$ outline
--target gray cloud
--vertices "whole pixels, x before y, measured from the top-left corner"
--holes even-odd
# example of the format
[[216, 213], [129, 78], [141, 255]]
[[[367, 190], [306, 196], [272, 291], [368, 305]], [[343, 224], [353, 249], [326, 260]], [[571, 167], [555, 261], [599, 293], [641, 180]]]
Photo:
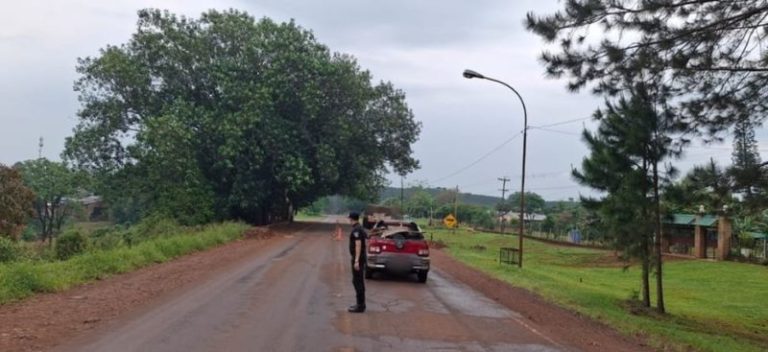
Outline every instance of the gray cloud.
[[[444, 177], [475, 160], [522, 130], [522, 110], [516, 97], [504, 87], [486, 81], [466, 80], [460, 76], [463, 69], [470, 68], [506, 81], [516, 87], [524, 97], [528, 109], [530, 126], [538, 126], [589, 116], [602, 100], [587, 94], [570, 94], [565, 91], [564, 82], [544, 79], [542, 67], [537, 59], [543, 47], [539, 39], [524, 30], [522, 21], [526, 12], [548, 13], [560, 6], [559, 2], [486, 0], [476, 1], [447, 1], [271, 0], [257, 1], [235, 0], [206, 1], [198, 0], [116, 0], [107, 2], [80, 0], [30, 1], [8, 4], [0, 17], [0, 98], [0, 162], [9, 163], [37, 156], [37, 138], [42, 135], [46, 139], [45, 157], [56, 158], [76, 121], [77, 101], [72, 88], [76, 58], [95, 54], [106, 45], [126, 42], [135, 28], [137, 10], [144, 7], [158, 7], [189, 16], [197, 16], [208, 8], [235, 8], [247, 11], [256, 18], [266, 16], [282, 22], [293, 18], [302, 26], [315, 32], [319, 40], [335, 51], [349, 53], [357, 57], [362, 67], [370, 70], [377, 80], [389, 80], [405, 91], [415, 115], [424, 124], [421, 139], [414, 147], [416, 157], [422, 161], [422, 169], [408, 176], [408, 181], [427, 180], [438, 186], [452, 187], [458, 184], [465, 192], [495, 195], [499, 186], [496, 178], [506, 174], [513, 178], [512, 189], [519, 183], [521, 138], [515, 139], [468, 170], [449, 178]], [[587, 151], [578, 135], [584, 126], [590, 127], [592, 122], [588, 120], [529, 132], [528, 186], [548, 199], [575, 197], [586, 190], [575, 186], [569, 175], [570, 165], [577, 166]], [[727, 163], [728, 151], [712, 150]], [[694, 159], [711, 150], [697, 150]], [[399, 178], [392, 176], [394, 183], [399, 185]]]

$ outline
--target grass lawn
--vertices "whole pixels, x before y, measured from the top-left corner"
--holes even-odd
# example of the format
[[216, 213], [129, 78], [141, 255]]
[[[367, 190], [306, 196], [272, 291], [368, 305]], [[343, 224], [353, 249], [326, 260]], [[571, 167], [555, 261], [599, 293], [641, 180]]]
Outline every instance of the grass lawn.
[[317, 215], [311, 215], [303, 212], [299, 212], [295, 215], [294, 220], [297, 221], [320, 221], [326, 218], [326, 216], [321, 214]]
[[61, 291], [82, 283], [103, 278], [115, 274], [127, 272], [152, 264], [164, 262], [189, 253], [205, 249], [241, 238], [243, 232], [249, 227], [245, 224], [228, 222], [230, 223], [211, 224], [195, 229], [186, 229], [180, 228], [171, 233], [167, 233], [132, 246], [121, 246], [106, 250], [92, 248], [83, 253], [63, 261], [28, 260], [28, 259], [6, 263], [0, 263], [0, 304], [23, 299], [36, 293]]
[[[730, 262], [717, 262], [698, 260], [669, 260], [664, 265], [665, 304], [669, 314], [665, 316], [645, 313], [630, 313], [628, 301], [640, 291], [640, 266], [632, 266], [624, 270], [622, 263], [614, 259], [612, 252], [607, 251], [550, 245], [531, 240], [525, 242], [524, 266], [522, 270], [516, 266], [498, 263], [499, 247], [517, 247], [517, 236], [477, 233], [457, 229], [456, 235], [447, 230], [426, 228], [428, 232], [449, 247], [444, 250], [459, 260], [516, 286], [526, 288], [557, 304], [587, 315], [616, 328], [625, 334], [644, 336], [653, 347], [679, 350], [724, 351], [768, 351], [768, 267]], [[655, 276], [651, 284], [655, 288]]]
[[115, 224], [108, 222], [77, 222], [70, 225], [71, 228], [89, 234], [96, 230], [110, 227]]

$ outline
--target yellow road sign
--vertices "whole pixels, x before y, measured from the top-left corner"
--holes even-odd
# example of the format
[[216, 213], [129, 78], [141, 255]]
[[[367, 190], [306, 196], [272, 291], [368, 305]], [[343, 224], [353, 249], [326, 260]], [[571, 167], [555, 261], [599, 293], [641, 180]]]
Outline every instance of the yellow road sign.
[[449, 214], [443, 219], [443, 223], [444, 223], [446, 227], [451, 228], [455, 227], [457, 222], [455, 217], [451, 214]]

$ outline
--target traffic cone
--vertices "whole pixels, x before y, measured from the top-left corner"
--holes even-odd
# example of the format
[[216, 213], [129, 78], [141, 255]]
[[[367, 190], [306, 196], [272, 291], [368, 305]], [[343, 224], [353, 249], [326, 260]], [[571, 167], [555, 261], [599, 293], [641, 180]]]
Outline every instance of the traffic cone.
[[342, 230], [340, 226], [338, 225], [337, 224], [335, 236], [335, 240], [340, 241], [341, 241], [342, 237]]
[[336, 219], [335, 224], [335, 229], [332, 233], [331, 236], [333, 240], [337, 240], [337, 234], [339, 227], [339, 223], [338, 219]]

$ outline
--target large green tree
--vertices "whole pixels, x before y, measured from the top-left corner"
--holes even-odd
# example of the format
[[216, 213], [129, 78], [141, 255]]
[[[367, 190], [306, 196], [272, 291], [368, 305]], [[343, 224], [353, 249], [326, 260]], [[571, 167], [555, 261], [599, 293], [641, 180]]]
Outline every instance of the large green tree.
[[56, 162], [43, 158], [19, 162], [15, 167], [21, 172], [25, 183], [35, 194], [34, 206], [35, 216], [40, 227], [40, 235], [42, 240], [52, 241], [53, 237], [60, 232], [62, 226], [74, 213], [78, 206], [76, 198], [78, 188], [78, 174], [60, 162]]
[[[546, 201], [538, 194], [533, 192], [525, 192], [525, 207], [524, 214], [530, 221], [534, 213], [538, 213], [543, 212], [546, 205]], [[520, 206], [520, 197], [521, 193], [519, 191], [513, 193], [508, 196], [506, 208], [512, 209], [516, 212], [519, 212]]]
[[17, 240], [20, 233], [20, 229], [27, 223], [29, 218], [33, 215], [33, 204], [35, 196], [31, 189], [24, 184], [22, 176], [17, 169], [0, 164], [0, 237], [5, 236], [9, 237], [14, 240]]
[[411, 194], [405, 203], [406, 209], [406, 213], [412, 217], [427, 218], [430, 216], [430, 212], [434, 210], [434, 206], [435, 202], [433, 197], [426, 191], [422, 188], [418, 188], [413, 192]]
[[140, 10], [137, 30], [128, 43], [103, 48], [98, 56], [79, 60], [78, 70], [81, 75], [75, 86], [82, 102], [80, 122], [66, 144], [65, 157], [99, 176], [102, 191], [113, 203], [132, 204], [132, 212], [161, 212], [192, 224], [214, 219], [237, 218], [260, 224], [290, 217], [294, 209], [306, 206], [324, 195], [341, 194], [363, 199], [375, 198], [387, 172], [406, 174], [419, 166], [410, 154], [421, 129], [405, 101], [404, 93], [385, 82], [373, 84], [370, 72], [361, 69], [352, 56], [332, 52], [316, 40], [313, 34], [293, 23], [276, 23], [266, 18], [257, 21], [248, 14], [234, 10], [205, 12], [200, 18], [188, 18], [157, 10]]
[[768, 52], [762, 49], [768, 45], [768, 1], [668, 0], [563, 0], [563, 9], [555, 13], [542, 16], [529, 13], [526, 20], [527, 28], [555, 46], [554, 50], [544, 52], [542, 56], [548, 75], [555, 77], [565, 76], [569, 78], [568, 88], [577, 90], [591, 84], [594, 91], [601, 94], [616, 95], [626, 88], [627, 78], [649, 82], [666, 88], [670, 107], [677, 111], [676, 119], [687, 124], [693, 134], [707, 132], [711, 135], [728, 128], [734, 122], [744, 118], [763, 120], [768, 112]]
[[[581, 170], [574, 170], [573, 175], [581, 183], [606, 194], [601, 198], [584, 197], [582, 201], [587, 208], [597, 212], [601, 217], [600, 222], [608, 231], [616, 247], [629, 256], [639, 258], [642, 266], [642, 301], [645, 306], [650, 306], [649, 276], [651, 265], [651, 259], [655, 259], [654, 266], [657, 279], [657, 307], [660, 312], [665, 312], [663, 295], [661, 249], [661, 217], [660, 186], [667, 180], [658, 165], [675, 153], [674, 141], [666, 134], [672, 131], [665, 115], [657, 112], [658, 99], [640, 84], [630, 89], [632, 95], [628, 98], [621, 97], [616, 104], [608, 103], [604, 112], [600, 111], [595, 115], [601, 121], [596, 133], [584, 132], [583, 137], [591, 151], [589, 156], [583, 160]], [[652, 258], [650, 249], [652, 238], [654, 242], [655, 254]]]

